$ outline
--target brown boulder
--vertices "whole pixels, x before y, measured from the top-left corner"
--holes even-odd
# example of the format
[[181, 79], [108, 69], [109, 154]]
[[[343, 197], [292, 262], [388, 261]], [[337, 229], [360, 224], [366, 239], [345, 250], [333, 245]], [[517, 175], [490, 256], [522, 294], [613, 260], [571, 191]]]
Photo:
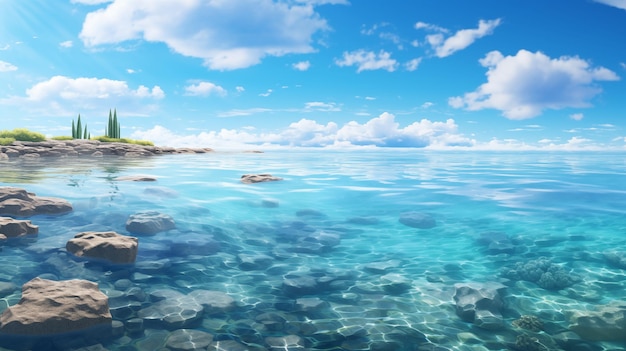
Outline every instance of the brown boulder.
[[241, 182], [248, 184], [264, 182], [273, 181], [279, 181], [284, 179], [282, 178], [273, 176], [270, 174], [246, 174], [241, 176]]
[[77, 280], [55, 281], [38, 278], [35, 278], [22, 286], [22, 299], [16, 304], [6, 309], [0, 316], [0, 334], [11, 335], [46, 335], [67, 333], [99, 326], [106, 326], [111, 324], [112, 319], [109, 309], [107, 296], [100, 291], [97, 284], [86, 280]]
[[84, 232], [78, 234], [67, 242], [66, 247], [67, 251], [79, 257], [86, 257], [106, 260], [116, 264], [125, 264], [134, 263], [136, 259], [138, 247], [138, 238], [132, 237], [124, 236], [114, 232]]
[[38, 235], [38, 226], [34, 225], [28, 220], [18, 220], [8, 217], [0, 217], [0, 234], [2, 234], [6, 237], [11, 238], [23, 236], [28, 235]]
[[63, 199], [50, 197], [40, 197], [21, 188], [9, 187], [0, 187], [0, 215], [23, 216], [31, 216], [39, 214], [60, 214], [72, 211], [72, 205], [67, 201]]
[[175, 228], [175, 224], [174, 220], [171, 216], [154, 211], [144, 211], [131, 215], [126, 222], [126, 228], [129, 232], [137, 234], [152, 235]]

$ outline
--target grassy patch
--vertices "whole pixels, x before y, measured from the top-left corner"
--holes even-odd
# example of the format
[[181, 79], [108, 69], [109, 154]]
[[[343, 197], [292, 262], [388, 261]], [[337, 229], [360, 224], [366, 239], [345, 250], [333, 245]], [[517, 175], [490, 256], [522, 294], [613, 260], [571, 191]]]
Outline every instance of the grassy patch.
[[16, 141], [25, 141], [38, 142], [46, 140], [45, 135], [37, 132], [32, 132], [25, 128], [16, 128], [11, 131], [5, 130], [0, 131], [0, 138], [12, 138]]
[[15, 138], [11, 137], [0, 137], [0, 146], [4, 146], [11, 145], [15, 140]]
[[152, 142], [144, 140], [137, 140], [125, 138], [112, 138], [105, 136], [99, 136], [97, 137], [91, 138], [102, 142], [119, 142], [123, 143], [139, 145], [144, 146], [155, 146]]
[[65, 141], [74, 140], [74, 138], [70, 136], [56, 136], [51, 138], [53, 140], [61, 141]]

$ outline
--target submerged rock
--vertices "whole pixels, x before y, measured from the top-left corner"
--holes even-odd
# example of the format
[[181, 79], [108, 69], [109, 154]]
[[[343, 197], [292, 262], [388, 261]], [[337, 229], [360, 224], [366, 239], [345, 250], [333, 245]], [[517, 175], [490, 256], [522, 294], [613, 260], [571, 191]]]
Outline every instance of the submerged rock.
[[421, 229], [428, 229], [432, 228], [436, 226], [436, 222], [434, 218], [427, 214], [419, 212], [412, 211], [408, 212], [405, 212], [400, 215], [399, 222], [407, 226], [416, 228]]
[[0, 232], [5, 238], [12, 238], [19, 237], [27, 235], [38, 235], [38, 226], [32, 224], [31, 220], [18, 220], [8, 217], [0, 217]]
[[144, 211], [131, 215], [126, 222], [126, 230], [132, 233], [148, 235], [152, 235], [175, 228], [175, 222], [171, 216], [155, 211]]
[[454, 300], [456, 304], [456, 314], [464, 321], [473, 323], [480, 328], [491, 330], [504, 329], [504, 323], [501, 311], [504, 305], [501, 293], [506, 287], [498, 283], [481, 283], [471, 282], [469, 283], [459, 283], [455, 284], [455, 289]]
[[210, 345], [213, 340], [213, 335], [203, 331], [188, 329], [180, 329], [171, 333], [167, 339], [166, 345], [169, 350], [176, 351], [182, 351], [205, 350]]
[[626, 301], [616, 301], [610, 304], [598, 306], [595, 311], [574, 311], [570, 319], [571, 322], [570, 329], [579, 335], [581, 338], [592, 341], [626, 341]]
[[67, 242], [66, 247], [67, 251], [77, 256], [106, 260], [116, 264], [127, 264], [135, 262], [138, 249], [138, 238], [132, 237], [124, 236], [114, 232], [84, 232], [78, 234], [72, 239]]
[[72, 205], [67, 201], [63, 199], [50, 197], [43, 197], [37, 196], [33, 193], [28, 192], [24, 189], [12, 187], [0, 187], [0, 215], [6, 215], [26, 217], [41, 214], [60, 214], [69, 212], [73, 210]]
[[0, 334], [15, 335], [43, 335], [67, 333], [93, 327], [110, 325], [112, 319], [109, 309], [107, 296], [99, 290], [98, 284], [84, 280], [77, 280], [55, 281], [38, 278], [35, 278], [22, 286], [22, 297], [18, 304], [11, 306], [0, 315]]

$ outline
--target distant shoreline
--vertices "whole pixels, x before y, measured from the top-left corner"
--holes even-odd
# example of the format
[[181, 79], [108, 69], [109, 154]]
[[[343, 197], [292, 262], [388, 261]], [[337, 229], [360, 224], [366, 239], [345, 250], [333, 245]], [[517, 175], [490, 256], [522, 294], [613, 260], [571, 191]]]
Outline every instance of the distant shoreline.
[[215, 151], [210, 148], [178, 148], [170, 147], [148, 146], [117, 142], [103, 142], [96, 140], [75, 139], [73, 140], [47, 140], [38, 142], [16, 141], [9, 145], [0, 146], [0, 160], [16, 159], [23, 158], [35, 158], [50, 157], [54, 158], [65, 157], [94, 157], [111, 156], [134, 157], [155, 156], [173, 154], [202, 154]]

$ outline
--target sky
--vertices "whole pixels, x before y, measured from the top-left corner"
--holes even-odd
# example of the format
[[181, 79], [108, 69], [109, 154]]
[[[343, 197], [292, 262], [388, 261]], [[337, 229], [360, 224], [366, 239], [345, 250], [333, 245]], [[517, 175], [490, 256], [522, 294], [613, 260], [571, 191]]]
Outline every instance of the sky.
[[104, 135], [110, 109], [116, 109], [122, 137], [149, 140], [160, 146], [264, 149], [279, 148], [400, 148], [491, 150], [626, 150], [626, 0], [149, 0], [0, 0], [0, 129], [26, 128], [51, 136], [71, 135], [71, 123], [80, 115], [92, 136]]

